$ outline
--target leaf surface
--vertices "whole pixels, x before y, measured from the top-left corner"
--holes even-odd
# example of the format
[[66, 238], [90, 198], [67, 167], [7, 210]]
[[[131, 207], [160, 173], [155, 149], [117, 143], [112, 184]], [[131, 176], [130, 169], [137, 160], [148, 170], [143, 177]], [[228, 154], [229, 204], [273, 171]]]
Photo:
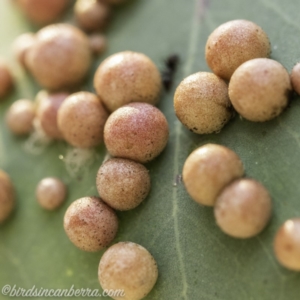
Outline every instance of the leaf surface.
[[[115, 241], [133, 241], [146, 247], [156, 259], [159, 267], [159, 278], [155, 287], [146, 299], [155, 300], [237, 299], [242, 300], [297, 300], [300, 296], [300, 275], [282, 268], [275, 260], [272, 246], [274, 234], [278, 228], [286, 219], [300, 216], [300, 108], [299, 99], [294, 99], [288, 109], [279, 117], [267, 123], [252, 123], [236, 117], [218, 134], [201, 136], [192, 134], [178, 122], [173, 109], [173, 96], [175, 88], [184, 77], [198, 71], [208, 71], [204, 56], [205, 43], [209, 34], [221, 23], [234, 19], [247, 19], [256, 22], [268, 33], [272, 46], [272, 57], [282, 63], [289, 71], [300, 58], [300, 46], [299, 1], [259, 0], [223, 0], [137, 0], [117, 9], [108, 32], [109, 50], [96, 61], [84, 89], [93, 90], [92, 82], [94, 70], [106, 56], [119, 51], [130, 50], [142, 52], [149, 56], [163, 69], [166, 57], [173, 53], [180, 54], [181, 60], [172, 91], [162, 95], [159, 107], [166, 115], [170, 128], [170, 139], [167, 147], [160, 157], [147, 166], [150, 171], [152, 182], [151, 194], [139, 207], [131, 211], [118, 213], [120, 221], [120, 230]], [[0, 288], [6, 284], [30, 289], [34, 284], [37, 288], [65, 289], [71, 287], [96, 289], [100, 288], [97, 277], [98, 264], [102, 253], [86, 253], [79, 250], [70, 243], [63, 230], [62, 221], [65, 210], [72, 201], [85, 195], [96, 195], [95, 175], [106, 153], [103, 146], [93, 152], [78, 152], [62, 143], [54, 143], [44, 149], [33, 143], [35, 139], [14, 138], [4, 125], [4, 114], [10, 104], [19, 97], [33, 99], [39, 88], [13, 60], [10, 48], [16, 35], [34, 29], [8, 0], [0, 2], [0, 55], [10, 59], [17, 81], [16, 91], [0, 106], [1, 127], [0, 136], [0, 166], [11, 175], [17, 192], [17, 209], [12, 219], [0, 228]], [[236, 151], [244, 162], [247, 175], [260, 181], [270, 190], [274, 206], [272, 219], [269, 226], [257, 237], [245, 240], [237, 240], [224, 235], [216, 226], [212, 209], [199, 206], [190, 199], [181, 183], [174, 185], [186, 158], [193, 149], [208, 142], [223, 144]], [[59, 176], [69, 185], [68, 202], [57, 212], [46, 212], [39, 207], [35, 199], [35, 187], [39, 180], [47, 176]]]

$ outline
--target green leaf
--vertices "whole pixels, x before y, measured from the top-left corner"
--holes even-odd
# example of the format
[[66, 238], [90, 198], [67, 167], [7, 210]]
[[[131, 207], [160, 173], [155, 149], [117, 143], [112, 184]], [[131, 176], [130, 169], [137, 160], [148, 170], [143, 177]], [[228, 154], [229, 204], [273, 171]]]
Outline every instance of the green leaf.
[[[289, 71], [300, 58], [299, 36], [300, 32], [299, 18], [300, 2], [295, 0], [286, 1], [274, 0], [226, 0], [220, 1], [198, 0], [137, 0], [117, 9], [108, 32], [109, 50], [104, 56], [123, 50], [139, 51], [149, 55], [162, 69], [166, 56], [175, 53], [180, 54], [181, 62], [172, 92], [163, 94], [159, 107], [166, 114], [171, 130], [169, 143], [162, 155], [149, 165], [152, 182], [152, 193], [139, 207], [131, 211], [118, 213], [121, 228], [115, 241], [133, 241], [146, 247], [156, 259], [159, 267], [159, 278], [155, 287], [146, 299], [161, 300], [173, 299], [272, 300], [295, 300], [300, 298], [300, 274], [283, 269], [274, 258], [272, 243], [277, 229], [286, 219], [300, 216], [300, 106], [299, 99], [295, 99], [284, 113], [275, 120], [261, 124], [248, 122], [237, 117], [226, 126], [220, 134], [198, 136], [189, 132], [177, 121], [173, 109], [173, 96], [176, 85], [186, 76], [195, 72], [208, 70], [204, 56], [204, 50], [207, 37], [219, 24], [232, 19], [247, 19], [258, 23], [269, 35], [272, 45], [272, 57], [282, 63]], [[32, 143], [34, 139], [22, 139], [13, 137], [4, 125], [4, 114], [10, 103], [18, 98], [33, 98], [38, 91], [37, 85], [13, 62], [10, 45], [18, 34], [32, 29], [29, 24], [8, 0], [0, 2], [0, 55], [10, 59], [17, 79], [17, 89], [0, 107], [1, 121], [0, 146], [0, 166], [11, 175], [17, 192], [17, 208], [12, 218], [0, 228], [0, 288], [6, 284], [30, 289], [34, 284], [37, 288], [83, 288], [98, 289], [97, 269], [102, 252], [91, 254], [80, 251], [71, 244], [64, 233], [62, 222], [64, 213], [69, 204], [79, 197], [96, 194], [95, 175], [105, 155], [104, 146], [92, 152], [79, 153], [62, 143], [54, 143], [44, 149]], [[244, 162], [247, 175], [260, 181], [270, 190], [274, 206], [272, 219], [269, 226], [257, 237], [245, 240], [233, 239], [223, 234], [216, 226], [212, 209], [199, 206], [190, 199], [181, 183], [174, 187], [174, 181], [181, 171], [184, 162], [190, 151], [208, 142], [223, 144], [236, 151]], [[45, 176], [59, 176], [69, 185], [69, 195], [67, 203], [57, 212], [46, 212], [39, 207], [35, 199], [35, 188], [38, 181]], [[103, 56], [95, 63], [86, 88], [93, 90], [92, 83], [93, 73]], [[83, 161], [77, 160], [84, 155]]]

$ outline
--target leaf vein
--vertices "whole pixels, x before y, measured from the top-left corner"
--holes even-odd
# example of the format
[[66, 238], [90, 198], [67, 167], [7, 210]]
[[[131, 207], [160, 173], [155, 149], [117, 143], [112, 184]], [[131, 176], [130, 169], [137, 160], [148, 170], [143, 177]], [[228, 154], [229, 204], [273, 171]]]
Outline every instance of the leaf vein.
[[290, 17], [283, 12], [282, 8], [278, 6], [272, 2], [268, 0], [261, 0], [261, 2], [266, 8], [270, 9], [275, 13], [284, 21], [289, 25], [290, 25], [299, 30], [300, 30], [300, 25], [299, 27], [298, 23], [294, 23], [290, 18]]

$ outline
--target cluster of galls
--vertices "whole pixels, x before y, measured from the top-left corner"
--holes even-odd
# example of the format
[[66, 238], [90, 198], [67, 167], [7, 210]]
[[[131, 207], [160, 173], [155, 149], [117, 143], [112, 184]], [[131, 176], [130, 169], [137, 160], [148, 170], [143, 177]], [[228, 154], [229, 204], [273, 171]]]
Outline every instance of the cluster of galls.
[[[234, 20], [221, 25], [209, 36], [206, 46], [206, 59], [207, 63], [214, 73], [200, 72], [189, 76], [182, 81], [176, 91], [174, 98], [174, 106], [177, 117], [191, 131], [200, 134], [218, 133], [228, 121], [232, 118], [235, 110], [241, 117], [254, 122], [265, 122], [278, 116], [287, 107], [292, 88], [300, 94], [300, 64], [295, 66], [290, 77], [286, 69], [278, 62], [268, 58], [271, 51], [270, 43], [267, 34], [257, 25], [252, 22], [244, 20]], [[237, 238], [250, 238], [261, 232], [268, 222], [271, 216], [271, 199], [269, 193], [260, 183], [252, 179], [241, 178], [244, 172], [241, 161], [233, 151], [223, 146], [208, 144], [197, 149], [187, 158], [183, 170], [183, 181], [190, 196], [197, 202], [204, 205], [214, 206], [214, 212], [217, 224], [227, 234]], [[277, 233], [274, 244], [276, 257], [282, 265], [293, 270], [300, 270], [300, 247], [299, 230], [300, 218], [287, 221]]]
[[[160, 73], [150, 58], [143, 54], [127, 51], [110, 56], [99, 65], [94, 77], [94, 85], [96, 93], [78, 90], [91, 68], [93, 52], [102, 52], [104, 43], [100, 41], [99, 35], [88, 36], [85, 32], [72, 25], [60, 23], [44, 27], [35, 34], [29, 33], [23, 34], [14, 43], [15, 56], [19, 62], [45, 90], [38, 93], [34, 101], [23, 99], [14, 102], [8, 110], [6, 116], [6, 124], [14, 135], [27, 135], [34, 131], [39, 131], [50, 140], [64, 140], [72, 146], [80, 148], [92, 148], [104, 142], [109, 153], [113, 157], [102, 164], [97, 174], [96, 183], [100, 197], [83, 197], [73, 202], [66, 211], [64, 219], [64, 229], [71, 242], [82, 250], [91, 252], [100, 250], [112, 244], [118, 230], [118, 219], [114, 210], [128, 210], [137, 207], [147, 196], [150, 190], [150, 175], [144, 164], [156, 158], [163, 150], [167, 144], [169, 132], [167, 120], [161, 111], [154, 106], [158, 103], [162, 87], [162, 81]], [[109, 248], [102, 257], [99, 267], [99, 279], [103, 289], [123, 289], [125, 294], [122, 299], [141, 299], [149, 293], [157, 280], [158, 272], [155, 260], [147, 250], [141, 246], [130, 242], [121, 242]], [[109, 0], [103, 1], [77, 0], [74, 8], [75, 16], [81, 28], [88, 32], [94, 32], [105, 27], [111, 13], [110, 4], [124, 1]], [[68, 1], [21, 1], [15, 1], [30, 19], [38, 24], [46, 24], [52, 22], [66, 8]], [[36, 198], [42, 207], [49, 210], [54, 210], [61, 206], [67, 195], [66, 186], [57, 178], [45, 178], [38, 183], [36, 190]], [[0, 221], [7, 219], [14, 207], [14, 197], [7, 175], [0, 177], [0, 191], [7, 193], [0, 204], [0, 210], [6, 216], [1, 216]], [[7, 92], [12, 85], [12, 80], [7, 80]], [[0, 81], [2, 69], [7, 72], [0, 64]]]

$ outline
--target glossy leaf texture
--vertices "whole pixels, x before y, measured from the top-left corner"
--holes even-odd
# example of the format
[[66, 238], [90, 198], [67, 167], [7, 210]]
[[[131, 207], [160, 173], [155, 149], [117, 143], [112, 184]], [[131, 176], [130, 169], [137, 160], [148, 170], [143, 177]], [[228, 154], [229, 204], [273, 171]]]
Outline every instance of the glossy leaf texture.
[[[295, 300], [300, 298], [300, 274], [283, 269], [273, 257], [273, 239], [277, 229], [286, 219], [300, 216], [300, 102], [296, 96], [284, 113], [273, 121], [262, 123], [254, 123], [243, 120], [237, 116], [219, 134], [205, 135], [193, 135], [178, 122], [173, 109], [173, 97], [176, 86], [186, 76], [199, 71], [208, 71], [204, 56], [205, 43], [210, 33], [221, 23], [234, 19], [246, 19], [256, 22], [268, 33], [272, 46], [272, 57], [282, 63], [289, 71], [300, 58], [300, 48], [299, 1], [259, 0], [175, 0], [135, 0], [117, 9], [107, 32], [109, 50], [96, 61], [84, 89], [93, 90], [92, 80], [95, 69], [106, 56], [119, 51], [130, 50], [142, 52], [149, 56], [163, 69], [165, 59], [172, 54], [178, 54], [181, 59], [172, 90], [163, 93], [159, 107], [166, 115], [170, 128], [170, 138], [167, 148], [154, 162], [147, 165], [152, 179], [151, 195], [137, 208], [131, 211], [118, 213], [120, 221], [120, 230], [115, 241], [133, 241], [146, 247], [156, 259], [159, 267], [159, 279], [153, 291], [145, 298], [151, 300], [194, 300], [198, 299], [247, 300]], [[64, 212], [70, 203], [79, 197], [96, 194], [95, 175], [106, 153], [104, 146], [88, 152], [79, 152], [63, 143], [53, 143], [44, 149], [34, 144], [34, 138], [14, 138], [4, 125], [4, 114], [10, 104], [18, 98], [33, 98], [40, 88], [13, 60], [10, 48], [13, 40], [18, 34], [34, 29], [9, 1], [0, 2], [0, 55], [9, 58], [17, 81], [15, 92], [0, 104], [1, 127], [0, 140], [0, 166], [11, 175], [17, 192], [17, 208], [12, 218], [0, 228], [0, 288], [6, 284], [29, 288], [33, 286], [54, 289], [71, 287], [96, 289], [100, 288], [97, 277], [98, 264], [102, 253], [85, 253], [75, 248], [66, 237], [62, 224]], [[187, 194], [182, 183], [178, 182], [185, 159], [192, 150], [208, 142], [223, 144], [236, 151], [244, 162], [247, 176], [257, 179], [269, 189], [273, 200], [273, 215], [269, 226], [257, 237], [245, 240], [233, 239], [222, 233], [215, 224], [212, 209], [197, 205]], [[46, 212], [38, 206], [34, 195], [37, 182], [45, 176], [59, 176], [69, 185], [68, 202], [56, 212]]]

